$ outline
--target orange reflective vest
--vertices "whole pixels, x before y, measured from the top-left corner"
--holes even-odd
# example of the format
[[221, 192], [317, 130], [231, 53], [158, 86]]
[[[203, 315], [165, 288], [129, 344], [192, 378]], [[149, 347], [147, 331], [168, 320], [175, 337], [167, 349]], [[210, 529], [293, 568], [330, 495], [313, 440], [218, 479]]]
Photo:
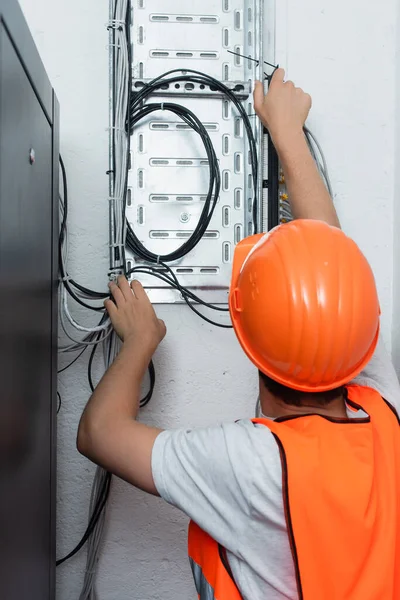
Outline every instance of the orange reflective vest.
[[[279, 447], [283, 474], [283, 502], [296, 576], [299, 600], [400, 600], [400, 428], [396, 412], [373, 389], [357, 386], [348, 386], [348, 405], [356, 409], [363, 408], [369, 418], [341, 419], [310, 415], [288, 417], [275, 420], [255, 419], [253, 423], [261, 423], [270, 429]], [[224, 549], [192, 522], [189, 528], [189, 555], [198, 594], [200, 600], [241, 600], [241, 595], [234, 581]]]

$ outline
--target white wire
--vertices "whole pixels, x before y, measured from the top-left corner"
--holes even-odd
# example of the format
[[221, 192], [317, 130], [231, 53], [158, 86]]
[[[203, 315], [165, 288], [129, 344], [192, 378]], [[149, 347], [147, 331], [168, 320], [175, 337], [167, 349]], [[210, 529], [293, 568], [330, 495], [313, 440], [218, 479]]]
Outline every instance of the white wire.
[[[110, 49], [114, 56], [114, 65], [115, 83], [113, 94], [115, 104], [113, 129], [114, 151], [113, 197], [111, 200], [114, 225], [114, 237], [110, 242], [113, 247], [119, 247], [121, 263], [123, 259], [123, 250], [125, 246], [126, 227], [124, 205], [124, 199], [128, 154], [128, 136], [126, 132], [126, 119], [128, 108], [130, 76], [130, 70], [127, 35], [125, 21], [128, 8], [128, 0], [111, 0], [110, 6], [113, 19], [111, 26], [118, 25], [115, 29], [115, 43]], [[105, 507], [88, 541], [87, 550], [87, 560], [84, 581], [79, 600], [97, 600], [96, 583], [97, 571], [104, 534], [106, 512]], [[107, 473], [99, 467], [96, 472], [93, 484], [89, 512], [89, 520], [98, 503], [100, 495]], [[117, 336], [114, 332], [108, 339], [103, 342], [104, 364], [107, 369], [118, 353], [119, 345]]]
[[63, 311], [68, 320], [73, 327], [80, 331], [92, 333], [96, 332], [100, 332], [106, 330], [110, 326], [111, 322], [108, 317], [104, 324], [92, 327], [86, 327], [81, 325], [75, 321], [69, 311], [68, 304], [68, 293], [64, 284], [61, 292], [63, 300]]
[[[88, 541], [87, 548], [87, 558], [83, 586], [78, 600], [97, 600], [96, 583], [97, 570], [105, 531], [106, 510], [104, 508], [94, 528], [93, 532]], [[103, 468], [97, 467], [92, 487], [91, 497], [89, 511], [89, 521], [95, 508], [101, 499], [100, 493], [103, 488], [107, 473]], [[103, 346], [104, 363], [106, 369], [111, 365], [118, 353], [119, 349], [119, 342], [115, 332]]]

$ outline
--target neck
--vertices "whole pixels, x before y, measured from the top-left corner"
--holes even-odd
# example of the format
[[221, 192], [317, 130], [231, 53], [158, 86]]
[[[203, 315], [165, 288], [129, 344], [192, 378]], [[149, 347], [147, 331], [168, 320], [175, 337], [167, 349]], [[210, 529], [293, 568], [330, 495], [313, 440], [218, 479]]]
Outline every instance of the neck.
[[347, 418], [346, 404], [344, 396], [341, 392], [337, 397], [333, 398], [329, 404], [322, 405], [318, 403], [312, 394], [305, 396], [301, 406], [287, 404], [278, 397], [274, 396], [260, 381], [260, 404], [263, 415], [274, 419], [291, 415], [319, 414], [336, 418]]

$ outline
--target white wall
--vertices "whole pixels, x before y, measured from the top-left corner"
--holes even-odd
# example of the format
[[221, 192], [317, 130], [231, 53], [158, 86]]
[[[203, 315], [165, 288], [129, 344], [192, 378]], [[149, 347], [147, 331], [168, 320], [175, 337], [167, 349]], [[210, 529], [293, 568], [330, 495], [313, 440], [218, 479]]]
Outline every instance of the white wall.
[[[397, 233], [400, 225], [400, 204], [399, 200], [400, 180], [400, 170], [398, 166], [400, 163], [400, 110], [397, 108], [395, 123], [395, 140], [396, 144], [395, 151], [395, 170], [394, 193], [393, 221], [394, 227], [394, 237], [393, 241], [394, 245], [393, 280], [394, 289], [393, 300], [392, 346], [392, 353], [394, 365], [399, 378], [400, 376], [400, 271], [399, 267], [400, 259], [400, 237]], [[398, 53], [396, 63], [396, 90], [395, 99], [396, 107], [400, 107], [400, 55]], [[396, 23], [397, 31], [400, 31], [400, 5], [398, 9]], [[397, 42], [397, 48], [399, 47]]]
[[[338, 0], [279, 0], [276, 13], [278, 62], [288, 67], [289, 76], [313, 94], [314, 106], [310, 124], [322, 143], [329, 163], [340, 216], [347, 231], [355, 237], [372, 263], [378, 282], [383, 314], [383, 330], [386, 341], [390, 344], [392, 321], [394, 154], [394, 109], [396, 0], [383, 0], [379, 3]], [[107, 104], [108, 87], [106, 22], [108, 17], [108, 0], [20, 0], [61, 105], [61, 128], [62, 151], [68, 171], [70, 191], [71, 272], [76, 279], [96, 289], [104, 289], [108, 265], [107, 180], [108, 125]], [[169, 326], [169, 335], [155, 358], [158, 378], [156, 396], [142, 417], [147, 421], [165, 427], [205, 424], [252, 415], [256, 391], [255, 374], [230, 333], [214, 329], [200, 321], [185, 308], [161, 307], [159, 313]], [[138, 600], [194, 598], [186, 557], [186, 519], [159, 500], [147, 497], [118, 481], [113, 486], [106, 541], [100, 567], [99, 600]], [[60, 378], [60, 388], [63, 404], [59, 417], [58, 556], [64, 555], [75, 545], [84, 530], [93, 468], [74, 448], [78, 420], [89, 394], [86, 376], [86, 358]], [[81, 555], [58, 569], [58, 598], [76, 600], [79, 594], [85, 557]]]

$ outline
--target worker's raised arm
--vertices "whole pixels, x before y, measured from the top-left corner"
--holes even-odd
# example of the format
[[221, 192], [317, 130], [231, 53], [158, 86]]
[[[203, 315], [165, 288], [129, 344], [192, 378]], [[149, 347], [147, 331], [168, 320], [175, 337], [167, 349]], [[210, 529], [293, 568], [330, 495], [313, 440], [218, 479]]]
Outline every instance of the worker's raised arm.
[[284, 69], [277, 69], [273, 77], [267, 94], [265, 96], [262, 83], [257, 82], [254, 93], [254, 104], [256, 112], [263, 123], [268, 129], [279, 156], [282, 167], [284, 171], [292, 212], [295, 218], [322, 220], [333, 226], [340, 227], [338, 217], [332, 200], [321, 178], [307, 145], [303, 129], [312, 104], [311, 97], [298, 88], [290, 81], [284, 82]]

